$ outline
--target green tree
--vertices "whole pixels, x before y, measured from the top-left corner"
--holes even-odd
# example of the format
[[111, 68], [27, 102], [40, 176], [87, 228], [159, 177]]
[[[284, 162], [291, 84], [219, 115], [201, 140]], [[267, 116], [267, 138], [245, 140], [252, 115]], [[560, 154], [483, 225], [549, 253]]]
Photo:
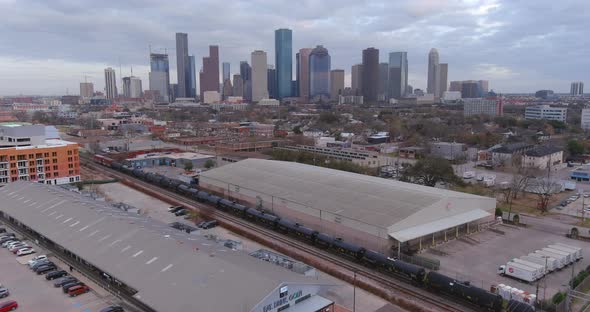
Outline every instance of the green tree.
[[216, 164], [212, 159], [209, 159], [205, 162], [204, 167], [207, 169], [213, 168]]
[[186, 162], [184, 165], [184, 169], [187, 171], [191, 171], [193, 168], [193, 163], [191, 162]]
[[462, 184], [463, 182], [460, 178], [456, 176], [450, 163], [445, 158], [430, 156], [419, 160], [413, 165], [406, 168], [402, 174], [401, 180], [433, 187], [439, 182], [443, 182], [451, 184]]
[[572, 155], [579, 155], [584, 154], [585, 150], [585, 148], [583, 144], [578, 140], [572, 139], [567, 142], [567, 148], [568, 152]]

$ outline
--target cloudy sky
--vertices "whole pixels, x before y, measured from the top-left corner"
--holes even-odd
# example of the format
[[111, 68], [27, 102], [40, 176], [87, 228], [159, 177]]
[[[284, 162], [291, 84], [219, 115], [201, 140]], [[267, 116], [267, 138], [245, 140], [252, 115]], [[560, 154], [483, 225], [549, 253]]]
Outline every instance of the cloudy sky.
[[[425, 88], [428, 51], [434, 46], [439, 50], [441, 62], [449, 63], [449, 80], [488, 79], [491, 88], [501, 92], [531, 92], [546, 88], [566, 93], [572, 80], [590, 81], [590, 45], [589, 26], [590, 1], [584, 0], [407, 0], [244, 0], [240, 1], [194, 0], [0, 0], [0, 95], [33, 94], [46, 95], [77, 94], [85, 75], [95, 84], [95, 90], [104, 89], [104, 67], [112, 66], [118, 70], [121, 63], [123, 76], [129, 75], [130, 69], [148, 85], [149, 46], [154, 51], [169, 51], [172, 70], [176, 68], [174, 32], [187, 32], [189, 37], [189, 52], [197, 57], [197, 72], [209, 44], [219, 44], [221, 61], [229, 61], [235, 73], [240, 60], [249, 60], [251, 50], [262, 49], [268, 52], [270, 65], [274, 63], [274, 28], [293, 28], [293, 50], [323, 44], [332, 55], [332, 69], [345, 68], [349, 85], [351, 65], [361, 62], [361, 49], [373, 46], [380, 49], [380, 58], [383, 62], [391, 51], [408, 51], [409, 81], [414, 87]], [[170, 79], [176, 80], [175, 70]]]

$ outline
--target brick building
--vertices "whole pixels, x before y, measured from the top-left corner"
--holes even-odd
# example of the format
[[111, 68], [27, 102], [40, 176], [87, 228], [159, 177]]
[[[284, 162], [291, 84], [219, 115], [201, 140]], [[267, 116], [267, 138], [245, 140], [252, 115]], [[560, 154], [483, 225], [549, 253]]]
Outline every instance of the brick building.
[[64, 184], [80, 181], [80, 170], [78, 148], [78, 144], [57, 139], [47, 139], [45, 132], [45, 126], [40, 125], [0, 124], [0, 185], [17, 181], [33, 181], [48, 184]]

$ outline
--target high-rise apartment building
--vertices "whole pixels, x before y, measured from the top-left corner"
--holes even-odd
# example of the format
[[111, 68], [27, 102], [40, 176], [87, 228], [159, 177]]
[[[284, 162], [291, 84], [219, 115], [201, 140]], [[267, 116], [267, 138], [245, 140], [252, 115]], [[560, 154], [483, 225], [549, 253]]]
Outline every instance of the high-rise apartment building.
[[407, 88], [408, 82], [408, 69], [407, 52], [393, 52], [389, 54], [389, 74], [388, 83], [389, 98], [398, 99], [405, 96]]
[[89, 82], [81, 82], [80, 85], [80, 96], [85, 98], [89, 98], [93, 96], [94, 92], [94, 90], [93, 83]]
[[428, 60], [428, 69], [427, 92], [429, 94], [436, 94], [439, 84], [440, 84], [438, 80], [439, 76], [437, 71], [439, 63], [439, 55], [437, 49], [433, 48], [429, 51]]
[[268, 92], [269, 98], [274, 99], [278, 97], [277, 91], [276, 69], [273, 67], [269, 65], [267, 71]]
[[183, 98], [188, 96], [190, 92], [189, 88], [190, 76], [188, 48], [188, 38], [186, 33], [176, 33], [176, 45], [177, 67], [177, 92], [176, 97], [180, 97]]
[[362, 93], [365, 102], [373, 102], [377, 100], [377, 96], [379, 83], [379, 50], [372, 47], [365, 49], [362, 53], [363, 75]]
[[189, 78], [187, 86], [187, 97], [194, 98], [196, 98], [197, 93], [195, 92], [197, 91], [196, 86], [196, 62], [195, 57], [194, 55], [190, 55], [188, 64], [189, 70]]
[[141, 79], [137, 77], [131, 76], [129, 77], [123, 77], [123, 94], [125, 98], [140, 98], [142, 95], [142, 88]]
[[463, 99], [464, 107], [464, 117], [479, 115], [486, 115], [492, 117], [503, 116], [503, 103], [501, 98], [495, 97], [490, 98], [473, 98]]
[[53, 138], [47, 138], [45, 126], [40, 125], [0, 124], [0, 185], [17, 181], [33, 181], [48, 184], [66, 184], [80, 181], [80, 170], [78, 148], [78, 144]]
[[200, 73], [200, 95], [202, 100], [205, 91], [215, 91], [219, 92], [220, 85], [219, 81], [220, 77], [219, 62], [219, 46], [213, 45], [209, 47], [209, 56], [202, 59], [203, 63], [202, 71]]
[[462, 90], [462, 81], [451, 81], [450, 84], [448, 92], [449, 91], [456, 91], [461, 92]]
[[116, 98], [117, 96], [117, 92], [116, 77], [115, 70], [110, 67], [105, 69], [105, 95], [107, 99], [112, 100]]
[[252, 77], [251, 81], [252, 85], [252, 102], [257, 102], [263, 99], [268, 99], [268, 83], [267, 70], [268, 72], [267, 63], [267, 55], [265, 51], [257, 50], [251, 53], [252, 71], [251, 69]]
[[230, 77], [230, 63], [228, 62], [223, 62], [222, 65], [222, 81], [228, 80], [232, 79]]
[[351, 83], [352, 95], [358, 96], [362, 96], [363, 80], [363, 65], [361, 64], [357, 64], [352, 66], [351, 71]]
[[330, 97], [330, 81], [331, 59], [327, 49], [320, 45], [319, 45], [311, 51], [309, 58], [309, 70], [310, 92], [310, 99], [318, 98], [321, 99]]
[[584, 83], [580, 81], [576, 82], [572, 82], [571, 85], [570, 90], [570, 94], [573, 96], [582, 96], [584, 93]]
[[447, 86], [448, 68], [448, 64], [446, 63], [440, 63], [438, 66], [437, 75], [438, 73], [438, 82], [439, 84], [437, 90], [437, 95], [435, 96], [441, 97], [446, 90], [447, 92]]
[[313, 49], [309, 48], [303, 48], [299, 50], [297, 58], [298, 69], [297, 76], [297, 82], [299, 90], [299, 97], [300, 97], [306, 100], [309, 99], [309, 56]]
[[344, 70], [340, 69], [335, 69], [330, 71], [330, 98], [333, 100], [338, 101], [340, 95], [343, 95], [344, 90], [345, 72]]
[[275, 62], [277, 78], [277, 86], [278, 98], [281, 99], [291, 96], [292, 68], [292, 30], [288, 29], [277, 29], [275, 32]]
[[150, 58], [149, 89], [153, 91], [158, 91], [160, 98], [158, 100], [169, 101], [170, 86], [169, 71], [169, 62], [168, 55], [166, 54], [150, 53]]

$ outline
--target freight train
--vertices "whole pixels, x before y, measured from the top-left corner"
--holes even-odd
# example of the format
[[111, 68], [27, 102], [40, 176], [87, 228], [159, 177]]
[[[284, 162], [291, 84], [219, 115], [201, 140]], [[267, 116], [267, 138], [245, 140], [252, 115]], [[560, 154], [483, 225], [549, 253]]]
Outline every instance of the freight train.
[[483, 289], [473, 286], [468, 282], [458, 281], [454, 279], [433, 271], [428, 272], [422, 267], [399, 260], [390, 258], [378, 252], [371, 250], [346, 242], [339, 238], [323, 233], [314, 230], [294, 221], [261, 211], [215, 195], [199, 188], [176, 179], [172, 179], [155, 173], [147, 173], [140, 169], [135, 169], [101, 156], [93, 158], [96, 162], [155, 185], [166, 188], [177, 193], [200, 202], [212, 205], [220, 210], [231, 213], [279, 232], [296, 237], [320, 248], [331, 251], [349, 259], [383, 272], [404, 278], [412, 283], [471, 303], [489, 311], [500, 312], [504, 301], [500, 295], [491, 293]]

